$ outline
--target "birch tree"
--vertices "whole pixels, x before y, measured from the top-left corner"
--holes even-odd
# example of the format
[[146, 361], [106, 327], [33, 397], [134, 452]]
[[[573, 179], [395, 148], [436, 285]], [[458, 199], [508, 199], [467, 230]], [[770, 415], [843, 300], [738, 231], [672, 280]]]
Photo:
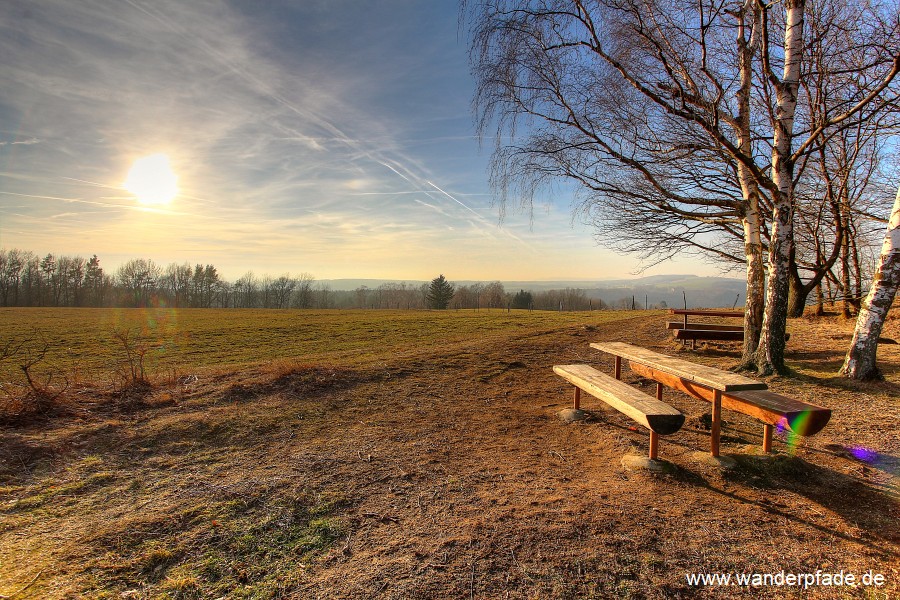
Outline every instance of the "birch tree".
[[[775, 109], [771, 120], [774, 127], [771, 175], [774, 186], [773, 194], [772, 232], [769, 246], [768, 281], [762, 330], [755, 358], [756, 366], [762, 375], [783, 368], [790, 273], [789, 268], [793, 242], [793, 173], [794, 161], [792, 156], [793, 128], [800, 81], [800, 70], [802, 55], [805, 0], [784, 0], [785, 13], [783, 75], [779, 78], [772, 64], [768, 43], [762, 46], [762, 71], [776, 93]], [[762, 9], [762, 36], [768, 38], [769, 11]]]
[[900, 188], [898, 188], [891, 213], [889, 222], [882, 246], [880, 260], [869, 292], [859, 313], [850, 347], [841, 371], [847, 377], [861, 380], [876, 379], [881, 377], [876, 364], [876, 355], [878, 342], [885, 319], [893, 303], [900, 280]]

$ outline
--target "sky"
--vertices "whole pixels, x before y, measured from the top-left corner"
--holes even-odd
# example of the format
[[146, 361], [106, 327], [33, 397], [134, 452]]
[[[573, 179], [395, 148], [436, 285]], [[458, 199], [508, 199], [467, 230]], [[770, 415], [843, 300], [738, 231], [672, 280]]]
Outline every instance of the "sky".
[[[459, 27], [457, 3], [447, 0], [115, 0], [2, 0], [0, 8], [0, 247], [61, 255], [99, 256], [107, 271], [132, 258], [148, 258], [163, 266], [170, 263], [213, 263], [226, 278], [235, 279], [250, 270], [258, 275], [308, 272], [319, 279], [364, 278], [427, 280], [443, 272], [450, 280], [593, 280], [630, 277], [642, 266], [635, 256], [617, 255], [598, 246], [590, 229], [573, 216], [572, 192], [562, 187], [538, 196], [533, 213], [510, 209], [502, 221], [487, 177], [493, 139], [478, 140], [470, 105], [475, 82], [470, 74], [465, 30]], [[148, 205], [125, 183], [136, 160], [164, 154], [177, 181], [177, 194], [168, 204]], [[683, 273], [714, 276], [720, 272], [708, 264], [684, 260], [667, 262], [644, 271], [644, 275]]]

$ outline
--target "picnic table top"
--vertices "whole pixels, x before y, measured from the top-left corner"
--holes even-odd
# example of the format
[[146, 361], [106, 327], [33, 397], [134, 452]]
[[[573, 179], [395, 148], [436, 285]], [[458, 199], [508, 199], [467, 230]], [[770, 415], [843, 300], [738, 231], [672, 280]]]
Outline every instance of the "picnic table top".
[[704, 316], [731, 317], [740, 318], [744, 317], [744, 311], [711, 310], [703, 309], [670, 309], [670, 314], [687, 315]]
[[678, 377], [708, 388], [725, 392], [748, 390], [767, 390], [767, 384], [741, 375], [662, 354], [637, 346], [622, 342], [599, 342], [589, 344], [593, 348], [617, 356]]

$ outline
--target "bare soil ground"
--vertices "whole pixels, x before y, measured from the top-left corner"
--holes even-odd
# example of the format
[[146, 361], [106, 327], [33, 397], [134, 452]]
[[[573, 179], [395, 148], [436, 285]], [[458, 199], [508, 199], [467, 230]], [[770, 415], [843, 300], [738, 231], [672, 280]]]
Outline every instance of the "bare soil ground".
[[[710, 444], [703, 417], [710, 405], [669, 391], [665, 399], [689, 416], [684, 429], [661, 440], [660, 456], [675, 465], [667, 475], [627, 470], [620, 463], [624, 454], [647, 454], [648, 432], [587, 396], [583, 404], [593, 415], [587, 422], [564, 424], [554, 414], [570, 404], [571, 388], [552, 373], [551, 365], [584, 362], [610, 372], [611, 359], [587, 347], [591, 341], [621, 340], [728, 369], [737, 363], [739, 345], [723, 343], [684, 350], [664, 329], [665, 316], [640, 314], [619, 321], [509, 334], [421, 350], [413, 348], [349, 365], [283, 363], [214, 374], [95, 402], [94, 408], [30, 426], [0, 429], [0, 595], [21, 598], [376, 598], [891, 598], [900, 593], [900, 346], [886, 344], [878, 351], [886, 382], [856, 385], [836, 377], [853, 325], [835, 317], [791, 321], [788, 357], [793, 375], [768, 379], [770, 389], [834, 409], [832, 421], [819, 435], [792, 443], [777, 437], [774, 461], [749, 459], [747, 445], [760, 445], [762, 425], [737, 413], [724, 412], [723, 453], [739, 454], [739, 467], [727, 471], [694, 458]], [[697, 573], [813, 573], [882, 574], [881, 586], [737, 586], [689, 584], [685, 575]], [[900, 340], [900, 321], [891, 320], [883, 335]], [[651, 386], [626, 372], [625, 379], [652, 392]]]

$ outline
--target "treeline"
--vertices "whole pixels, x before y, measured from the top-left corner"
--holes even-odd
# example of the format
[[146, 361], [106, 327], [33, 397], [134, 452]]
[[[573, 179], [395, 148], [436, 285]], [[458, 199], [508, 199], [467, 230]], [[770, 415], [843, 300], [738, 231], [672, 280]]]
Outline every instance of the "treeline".
[[[152, 307], [207, 308], [307, 308], [423, 309], [429, 307], [428, 294], [429, 284], [386, 283], [374, 288], [362, 286], [354, 290], [333, 290], [328, 282], [319, 282], [309, 273], [258, 276], [249, 271], [234, 282], [225, 281], [213, 264], [171, 263], [164, 267], [149, 259], [131, 259], [111, 273], [105, 270], [98, 256], [85, 257], [47, 254], [43, 256], [20, 249], [0, 250], [0, 307]], [[585, 290], [569, 288], [560, 290], [507, 292], [500, 281], [455, 286], [448, 309], [517, 309], [567, 311], [644, 308], [629, 297], [610, 305], [598, 298], [589, 297]]]
[[315, 281], [311, 275], [304, 273], [296, 277], [286, 274], [276, 278], [268, 276], [260, 278], [248, 273], [233, 283], [223, 279], [215, 266], [208, 264], [171, 263], [164, 268], [148, 259], [131, 259], [112, 273], [106, 272], [96, 254], [89, 259], [78, 256], [58, 256], [51, 254], [41, 257], [30, 251], [0, 249], [0, 307], [168, 307], [217, 308], [310, 308], [316, 306]]
[[[472, 309], [514, 309], [580, 311], [606, 309], [611, 307], [598, 298], [588, 298], [586, 290], [578, 289], [551, 290], [539, 292], [521, 290], [515, 293], [508, 292], [500, 281], [454, 286], [447, 308], [455, 310]], [[409, 286], [405, 284], [387, 283], [375, 288], [361, 287], [352, 292], [336, 292], [334, 300], [336, 306], [343, 308], [424, 308], [432, 306], [428, 298], [429, 284], [425, 283], [420, 286]]]

